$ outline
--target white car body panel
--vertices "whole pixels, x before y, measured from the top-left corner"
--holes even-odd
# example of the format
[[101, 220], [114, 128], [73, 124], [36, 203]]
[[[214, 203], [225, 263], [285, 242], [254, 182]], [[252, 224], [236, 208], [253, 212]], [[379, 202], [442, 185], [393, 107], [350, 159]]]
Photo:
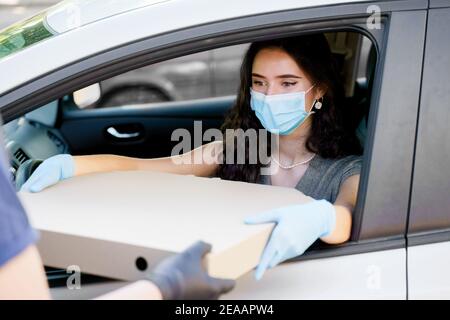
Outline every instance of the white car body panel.
[[222, 299], [310, 299], [406, 299], [406, 249], [401, 249], [390, 250], [319, 259], [301, 261], [282, 264], [266, 272], [262, 280], [256, 282], [253, 272], [247, 274], [238, 280], [236, 288], [228, 294], [224, 295]]
[[408, 277], [409, 299], [450, 299], [450, 255], [447, 253], [450, 252], [450, 242], [440, 242], [440, 243], [412, 246], [408, 247]]
[[[119, 14], [110, 17], [72, 30], [45, 40], [0, 60], [0, 70], [9, 77], [0, 77], [0, 95], [24, 83], [63, 66], [105, 50], [154, 35], [212, 22], [258, 14], [300, 8], [323, 6], [344, 3], [359, 2], [363, 0], [289, 0], [265, 2], [254, 0], [242, 1], [238, 0], [222, 1], [200, 0], [185, 0], [179, 1], [171, 0]], [[19, 73], [17, 66], [21, 66]], [[48, 56], [51, 51], [51, 60]]]

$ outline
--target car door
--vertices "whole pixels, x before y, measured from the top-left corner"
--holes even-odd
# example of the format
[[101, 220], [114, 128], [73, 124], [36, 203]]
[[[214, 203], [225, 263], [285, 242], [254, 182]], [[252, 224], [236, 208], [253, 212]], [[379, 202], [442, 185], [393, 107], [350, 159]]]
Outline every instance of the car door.
[[[99, 54], [71, 64], [8, 93], [0, 102], [0, 108], [5, 108], [7, 120], [36, 106], [55, 99], [82, 87], [99, 81], [111, 75], [127, 71], [144, 58], [149, 61], [172, 55], [253, 41], [262, 37], [288, 36], [308, 32], [322, 32], [352, 30], [363, 33], [373, 41], [377, 51], [377, 57], [365, 146], [363, 167], [354, 217], [351, 242], [336, 246], [318, 245], [300, 257], [269, 271], [263, 281], [255, 282], [251, 273], [239, 280], [236, 289], [227, 298], [299, 299], [304, 298], [390, 298], [405, 299], [407, 292], [406, 269], [406, 231], [421, 73], [428, 1], [414, 1], [388, 1], [380, 3], [371, 14], [367, 3], [355, 3], [345, 5], [305, 8], [243, 17], [171, 32], [169, 43], [164, 35], [152, 37], [151, 41], [142, 40], [113, 49], [106, 54]], [[89, 115], [74, 113], [65, 116], [64, 123], [82, 116], [89, 120]], [[102, 131], [116, 122], [101, 124]], [[371, 23], [374, 14], [378, 14], [376, 26]], [[1, 101], [11, 101], [14, 96], [14, 102], [2, 105]], [[89, 128], [89, 121], [85, 121], [83, 128]], [[97, 123], [99, 117], [92, 116]], [[195, 117], [189, 110], [191, 119]]]
[[449, 130], [450, 108], [450, 85], [448, 78], [450, 67], [450, 44], [449, 40], [450, 26], [450, 4], [445, 1], [431, 1], [428, 16], [425, 55], [417, 133], [417, 138], [411, 196], [411, 204], [408, 234], [408, 293], [410, 299], [450, 299], [450, 257], [449, 253], [450, 247], [450, 134]]

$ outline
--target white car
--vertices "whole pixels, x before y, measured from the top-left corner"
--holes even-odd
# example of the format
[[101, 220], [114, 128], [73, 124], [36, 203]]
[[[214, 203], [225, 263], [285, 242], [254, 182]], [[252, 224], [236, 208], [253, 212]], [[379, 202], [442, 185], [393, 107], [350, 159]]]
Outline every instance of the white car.
[[[251, 299], [315, 299], [319, 298], [392, 299], [450, 298], [450, 256], [447, 251], [450, 247], [450, 136], [447, 128], [450, 117], [450, 85], [448, 78], [450, 67], [450, 2], [443, 0], [364, 1], [356, 0], [280, 0], [276, 1], [236, 0], [222, 1], [200, 0], [113, 0], [79, 1], [65, 1], [34, 17], [0, 33], [0, 110], [5, 123], [7, 147], [11, 155], [13, 172], [27, 160], [44, 159], [59, 153], [69, 152], [74, 155], [94, 153], [111, 153], [143, 157], [167, 156], [173, 146], [169, 135], [176, 127], [192, 130], [194, 120], [203, 120], [204, 129], [220, 127], [224, 114], [233, 104], [234, 96], [151, 104], [129, 105], [93, 110], [86, 107], [101, 96], [96, 83], [132, 70], [192, 54], [225, 50], [257, 40], [301, 34], [307, 32], [325, 32], [333, 52], [339, 60], [348, 99], [355, 103], [355, 128], [364, 146], [364, 161], [354, 218], [351, 242], [337, 246], [316, 245], [300, 257], [270, 270], [261, 282], [255, 282], [251, 273], [239, 279], [236, 289], [224, 298]], [[55, 297], [68, 298], [94, 296], [87, 288], [73, 293], [63, 288], [53, 288]], [[92, 285], [93, 291], [117, 285], [113, 282], [102, 281]], [[49, 272], [50, 283], [57, 286], [54, 274]], [[239, 83], [229, 83], [237, 88]]]

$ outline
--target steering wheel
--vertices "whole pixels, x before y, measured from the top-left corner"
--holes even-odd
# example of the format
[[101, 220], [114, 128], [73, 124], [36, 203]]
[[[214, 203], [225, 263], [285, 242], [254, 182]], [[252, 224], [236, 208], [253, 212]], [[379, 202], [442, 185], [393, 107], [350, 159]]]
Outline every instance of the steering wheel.
[[16, 191], [20, 190], [24, 183], [29, 179], [32, 174], [43, 161], [44, 160], [36, 159], [29, 159], [22, 164], [20, 165], [15, 174], [15, 179]]

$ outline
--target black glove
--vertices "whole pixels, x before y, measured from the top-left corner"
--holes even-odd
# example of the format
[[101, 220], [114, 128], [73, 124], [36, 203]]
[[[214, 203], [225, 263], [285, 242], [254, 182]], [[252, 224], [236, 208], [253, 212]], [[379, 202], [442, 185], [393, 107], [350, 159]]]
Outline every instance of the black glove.
[[192, 245], [186, 250], [181, 253], [172, 256], [164, 260], [156, 266], [152, 273], [149, 275], [149, 279], [160, 289], [163, 299], [168, 300], [186, 300], [209, 299], [216, 299], [222, 294], [230, 291], [236, 285], [234, 280], [214, 278], [209, 276], [205, 267], [202, 262], [203, 257], [211, 251], [211, 245], [201, 241]]

